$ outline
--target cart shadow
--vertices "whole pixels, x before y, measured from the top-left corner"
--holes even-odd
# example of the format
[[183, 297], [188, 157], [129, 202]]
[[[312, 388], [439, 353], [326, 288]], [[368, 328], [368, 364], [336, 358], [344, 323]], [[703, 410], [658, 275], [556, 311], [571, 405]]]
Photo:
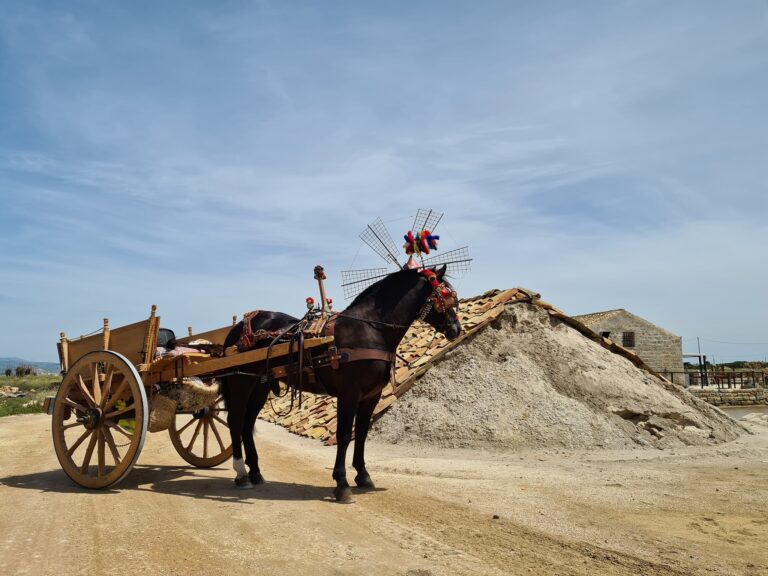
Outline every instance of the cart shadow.
[[205, 500], [212, 500], [222, 502], [277, 501], [324, 501], [333, 502], [332, 486], [324, 486], [276, 481], [268, 481], [264, 484], [248, 489], [239, 489], [235, 487], [232, 479], [210, 474], [209, 470], [199, 469], [189, 466], [159, 466], [135, 465], [129, 476], [113, 488], [99, 489], [88, 489], [74, 484], [61, 469], [0, 478], [0, 485], [43, 492], [90, 494], [97, 496], [118, 493], [131, 490], [144, 491]]
[[189, 467], [178, 468], [170, 467], [135, 466], [130, 476], [119, 487], [199, 499], [226, 502], [269, 501], [317, 501], [332, 498], [332, 487], [272, 481], [246, 489], [236, 487], [232, 478], [223, 478], [219, 475], [210, 475], [208, 471]]

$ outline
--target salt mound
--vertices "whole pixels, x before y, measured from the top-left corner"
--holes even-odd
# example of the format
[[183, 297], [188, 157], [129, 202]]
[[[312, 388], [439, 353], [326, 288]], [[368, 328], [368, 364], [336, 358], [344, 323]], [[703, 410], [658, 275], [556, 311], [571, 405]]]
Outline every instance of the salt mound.
[[731, 418], [680, 388], [642, 370], [625, 358], [611, 352], [550, 315], [539, 306], [525, 303], [512, 304], [489, 326], [448, 354], [429, 371], [377, 421], [370, 434], [374, 438], [394, 443], [427, 444], [451, 447], [530, 448], [623, 448], [641, 446], [667, 447], [721, 443], [736, 438], [744, 429]]

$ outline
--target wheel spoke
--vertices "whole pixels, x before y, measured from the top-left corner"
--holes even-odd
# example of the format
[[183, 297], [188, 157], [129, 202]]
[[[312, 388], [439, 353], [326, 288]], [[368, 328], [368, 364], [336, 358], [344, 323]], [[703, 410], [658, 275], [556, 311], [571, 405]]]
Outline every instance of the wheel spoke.
[[215, 407], [209, 409], [209, 413], [214, 416], [218, 415], [223, 412], [227, 412], [227, 410], [223, 408], [215, 408]]
[[208, 420], [204, 418], [203, 423], [203, 458], [208, 458], [208, 445], [209, 425]]
[[102, 395], [101, 384], [99, 378], [99, 366], [96, 361], [93, 365], [93, 372], [92, 376], [93, 382], [93, 394], [94, 402], [96, 406], [101, 406]]
[[210, 424], [212, 430], [218, 442], [222, 452], [225, 450], [225, 447], [217, 428], [213, 419], [211, 419]]
[[68, 398], [63, 399], [63, 403], [74, 409], [79, 412], [85, 413], [88, 409], [80, 404], [75, 402]]
[[113, 418], [135, 409], [135, 404], [131, 404], [123, 408], [104, 415], [104, 418]]
[[105, 405], [102, 411], [106, 412], [111, 409], [114, 405], [120, 398], [129, 383], [127, 379], [124, 379], [118, 387], [117, 391], [115, 393]]
[[106, 474], [105, 453], [105, 442], [104, 437], [100, 429], [97, 430], [98, 442], [98, 448], [97, 452], [98, 458], [98, 476], [103, 476]]
[[192, 437], [189, 443], [186, 448], [189, 451], [197, 438], [199, 432], [202, 425], [202, 420], [198, 420], [198, 423], [196, 427]]
[[107, 370], [104, 385], [102, 391], [101, 406], [103, 410], [105, 404], [106, 404], [108, 398], [111, 390], [112, 381], [115, 371], [115, 366], [110, 365]]
[[226, 427], [228, 427], [228, 426], [227, 422], [222, 419], [218, 416], [217, 415], [213, 415], [213, 418], [217, 421], [219, 422]]
[[66, 454], [71, 457], [75, 451], [82, 443], [82, 442], [94, 431], [90, 429], [86, 429], [85, 431], [77, 440], [67, 451]]
[[127, 438], [133, 440], [134, 435], [130, 433], [125, 429], [118, 424], [112, 422], [108, 422], [107, 425], [109, 428], [119, 432]]
[[91, 436], [81, 468], [81, 474], [87, 474], [90, 461], [92, 454], [96, 444], [97, 438], [97, 434], [90, 435]]
[[115, 463], [115, 466], [119, 466], [121, 459], [114, 440], [109, 427], [104, 427], [102, 430], [104, 437], [109, 448]]
[[88, 390], [84, 380], [83, 380], [82, 376], [78, 374], [76, 380], [78, 387], [88, 403], [92, 407], [96, 406], [96, 403], [92, 395]]
[[183, 432], [192, 424], [197, 420], [193, 416], [182, 428], [177, 430], [177, 434], [179, 434], [179, 435]]
[[76, 422], [71, 424], [65, 425], [60, 425], [59, 428], [62, 431], [78, 426], [82, 426], [81, 422]]

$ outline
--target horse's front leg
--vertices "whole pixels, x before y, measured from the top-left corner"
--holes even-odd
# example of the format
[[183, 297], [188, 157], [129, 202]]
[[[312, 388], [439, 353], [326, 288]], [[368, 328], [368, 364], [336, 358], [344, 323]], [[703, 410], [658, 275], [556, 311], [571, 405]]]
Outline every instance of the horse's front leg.
[[373, 412], [381, 397], [381, 390], [374, 397], [364, 400], [359, 404], [355, 421], [355, 440], [352, 464], [357, 472], [355, 482], [358, 487], [365, 490], [373, 490], [375, 486], [366, 469], [364, 453], [366, 440]]
[[349, 503], [353, 502], [350, 486], [346, 477], [346, 454], [348, 446], [351, 441], [353, 423], [358, 402], [360, 396], [353, 390], [340, 391], [337, 403], [337, 452], [332, 476], [336, 483], [334, 494], [336, 501], [342, 503]]

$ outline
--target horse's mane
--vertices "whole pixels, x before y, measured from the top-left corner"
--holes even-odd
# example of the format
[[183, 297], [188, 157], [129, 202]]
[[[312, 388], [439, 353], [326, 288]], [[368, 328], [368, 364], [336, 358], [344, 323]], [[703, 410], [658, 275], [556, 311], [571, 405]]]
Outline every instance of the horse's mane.
[[394, 272], [386, 276], [368, 287], [355, 298], [350, 305], [350, 307], [355, 305], [371, 297], [373, 297], [386, 290], [392, 285], [398, 282], [408, 274], [414, 274], [415, 270], [406, 269]]

